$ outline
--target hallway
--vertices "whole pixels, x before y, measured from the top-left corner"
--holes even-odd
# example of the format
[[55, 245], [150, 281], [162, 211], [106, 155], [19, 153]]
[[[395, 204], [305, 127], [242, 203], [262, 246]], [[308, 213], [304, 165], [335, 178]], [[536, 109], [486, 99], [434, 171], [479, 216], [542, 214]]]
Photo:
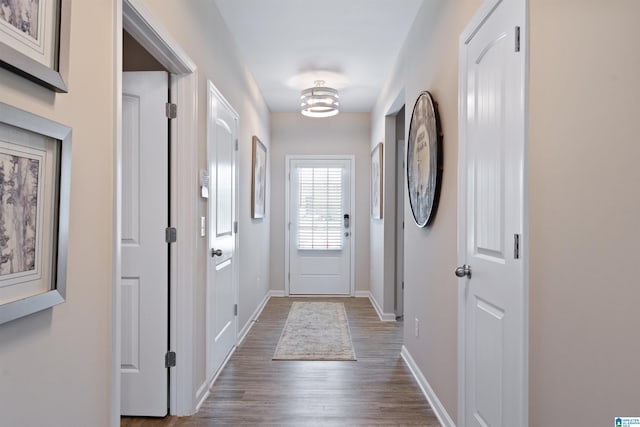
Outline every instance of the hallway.
[[271, 298], [245, 340], [232, 357], [212, 388], [210, 396], [195, 416], [182, 418], [168, 417], [163, 420], [124, 418], [120, 427], [171, 427], [233, 425], [327, 425], [344, 426], [367, 425], [406, 425], [439, 426], [438, 421], [400, 355], [402, 340], [402, 322], [381, 322], [367, 298], [333, 298], [313, 299], [345, 302], [357, 362], [271, 361], [291, 304], [295, 301], [309, 301], [309, 298]]

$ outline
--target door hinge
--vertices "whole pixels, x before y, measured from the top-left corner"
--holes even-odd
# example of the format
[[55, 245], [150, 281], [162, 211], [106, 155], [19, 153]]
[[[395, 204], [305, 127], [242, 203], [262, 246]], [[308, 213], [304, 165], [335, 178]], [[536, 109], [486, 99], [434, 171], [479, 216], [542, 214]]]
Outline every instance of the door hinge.
[[165, 239], [166, 243], [173, 243], [177, 241], [177, 231], [175, 227], [167, 227], [165, 230]]
[[521, 32], [520, 27], [521, 26], [516, 26], [515, 29], [515, 52], [520, 52], [521, 37], [520, 32]]
[[289, 222], [288, 225], [288, 230], [291, 230], [291, 222]]
[[235, 151], [238, 151], [239, 147], [239, 143], [237, 137], [235, 140]]
[[237, 234], [238, 232], [238, 221], [234, 221], [234, 233]]
[[166, 117], [169, 119], [173, 119], [177, 118], [177, 105], [172, 103], [166, 103], [165, 107], [166, 111]]
[[238, 314], [238, 304], [234, 304], [234, 315], [237, 316]]
[[166, 368], [175, 367], [176, 365], [176, 354], [174, 351], [170, 351], [165, 354], [165, 366]]
[[520, 235], [518, 234], [514, 234], [514, 259], [520, 259]]
[[405, 288], [405, 283], [406, 282], [402, 281], [402, 290], [406, 289]]

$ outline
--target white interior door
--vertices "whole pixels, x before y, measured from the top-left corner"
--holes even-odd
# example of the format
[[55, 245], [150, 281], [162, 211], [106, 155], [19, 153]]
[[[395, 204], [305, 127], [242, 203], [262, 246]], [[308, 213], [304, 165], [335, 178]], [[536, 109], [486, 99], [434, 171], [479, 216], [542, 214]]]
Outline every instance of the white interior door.
[[210, 81], [208, 87], [208, 102], [207, 145], [210, 180], [210, 195], [208, 201], [209, 225], [208, 242], [207, 315], [207, 373], [209, 380], [213, 377], [236, 344], [236, 279], [237, 269], [235, 263], [236, 235], [234, 231], [234, 224], [236, 220], [236, 142], [238, 116], [224, 98], [215, 88]]
[[121, 413], [125, 415], [148, 416], [163, 416], [167, 414], [168, 370], [165, 366], [165, 357], [168, 347], [168, 246], [165, 240], [165, 230], [168, 225], [168, 127], [165, 110], [168, 94], [168, 74], [164, 72], [125, 72], [123, 76], [123, 96], [122, 211], [122, 252], [121, 304], [122, 309], [121, 382]]
[[462, 339], [462, 418], [464, 427], [527, 426], [527, 369], [526, 362], [527, 334], [524, 254], [521, 247], [524, 228], [524, 166], [526, 85], [525, 80], [526, 44], [518, 41], [525, 28], [525, 2], [518, 0], [488, 2], [461, 38], [461, 89], [460, 208], [458, 223], [460, 232], [458, 277], [462, 276], [460, 283]]
[[351, 161], [347, 159], [333, 160], [324, 159], [312, 160], [292, 159], [290, 165], [289, 218], [290, 222], [289, 243], [290, 294], [317, 295], [347, 295], [351, 293], [351, 231], [353, 227], [351, 207]]

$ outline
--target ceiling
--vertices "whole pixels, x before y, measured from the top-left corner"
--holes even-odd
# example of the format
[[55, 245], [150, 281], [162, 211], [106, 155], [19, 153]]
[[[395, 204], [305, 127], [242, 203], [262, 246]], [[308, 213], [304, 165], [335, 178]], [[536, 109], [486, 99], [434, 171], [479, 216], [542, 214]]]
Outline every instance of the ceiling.
[[326, 85], [340, 89], [340, 110], [347, 112], [370, 112], [382, 87], [389, 76], [404, 41], [423, 0], [215, 0], [219, 10], [235, 39], [243, 58], [254, 77], [271, 111], [278, 112], [291, 112], [300, 110], [300, 90], [313, 86], [315, 80], [326, 80]]

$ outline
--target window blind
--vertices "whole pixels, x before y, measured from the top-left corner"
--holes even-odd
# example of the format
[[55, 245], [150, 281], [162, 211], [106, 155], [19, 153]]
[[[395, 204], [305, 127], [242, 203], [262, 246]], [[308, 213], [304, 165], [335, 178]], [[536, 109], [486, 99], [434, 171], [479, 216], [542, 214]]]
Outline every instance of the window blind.
[[298, 234], [298, 249], [305, 250], [342, 250], [342, 201], [343, 197], [342, 180], [342, 168], [327, 168], [303, 167], [298, 169], [299, 179]]

